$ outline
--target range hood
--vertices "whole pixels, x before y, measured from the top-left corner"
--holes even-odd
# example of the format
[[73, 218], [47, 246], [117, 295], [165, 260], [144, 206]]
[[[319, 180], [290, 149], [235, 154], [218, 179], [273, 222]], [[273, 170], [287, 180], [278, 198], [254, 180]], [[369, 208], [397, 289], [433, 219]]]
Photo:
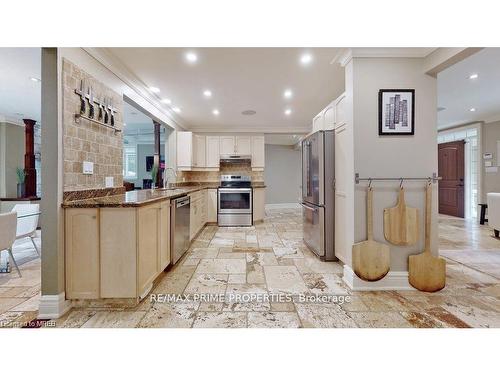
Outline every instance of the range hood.
[[251, 161], [251, 155], [241, 155], [231, 154], [227, 154], [225, 155], [220, 155], [220, 163], [235, 163], [233, 164], [240, 163], [250, 163]]

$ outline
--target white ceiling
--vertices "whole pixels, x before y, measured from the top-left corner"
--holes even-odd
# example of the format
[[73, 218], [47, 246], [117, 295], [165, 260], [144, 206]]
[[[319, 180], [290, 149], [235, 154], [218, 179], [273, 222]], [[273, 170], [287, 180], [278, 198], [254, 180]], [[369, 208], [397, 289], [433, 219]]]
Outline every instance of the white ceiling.
[[[110, 48], [105, 49], [117, 58], [147, 86], [153, 86], [162, 89], [157, 98], [168, 98], [172, 100], [172, 105], [181, 108], [179, 115], [189, 129], [201, 131], [241, 131], [282, 132], [309, 131], [312, 118], [331, 101], [344, 91], [344, 71], [339, 65], [331, 62], [341, 49], [335, 48], [173, 48]], [[299, 64], [300, 57], [306, 51], [313, 56], [312, 64], [305, 66]], [[199, 60], [194, 64], [186, 63], [185, 54], [190, 51], [196, 52]], [[287, 100], [283, 96], [284, 89], [292, 89], [293, 97]], [[246, 110], [256, 110], [256, 114], [252, 116], [245, 116], [240, 113]], [[212, 97], [208, 99], [202, 95], [205, 89], [212, 90]], [[216, 108], [220, 111], [220, 116], [214, 116], [211, 111]], [[293, 111], [289, 117], [284, 114], [286, 107]]]
[[[486, 48], [469, 57], [438, 74], [438, 106], [446, 109], [438, 111], [438, 128], [445, 128], [451, 126], [478, 121], [484, 121], [488, 122], [500, 120], [500, 48]], [[478, 79], [469, 79], [470, 74], [478, 74]], [[470, 108], [475, 108], [476, 112], [471, 112]]]
[[30, 78], [41, 78], [41, 48], [0, 48], [0, 117], [4, 118], [10, 121], [22, 123], [22, 118], [29, 118], [41, 122], [41, 83], [32, 81]]

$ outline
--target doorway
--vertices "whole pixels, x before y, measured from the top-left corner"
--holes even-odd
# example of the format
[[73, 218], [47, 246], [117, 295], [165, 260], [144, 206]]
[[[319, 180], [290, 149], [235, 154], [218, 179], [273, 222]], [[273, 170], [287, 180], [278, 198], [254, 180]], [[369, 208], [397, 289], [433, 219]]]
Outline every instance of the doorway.
[[462, 140], [444, 143], [438, 145], [438, 172], [442, 179], [439, 182], [439, 213], [457, 217], [464, 218], [464, 187], [465, 161], [464, 157], [465, 153], [465, 142]]

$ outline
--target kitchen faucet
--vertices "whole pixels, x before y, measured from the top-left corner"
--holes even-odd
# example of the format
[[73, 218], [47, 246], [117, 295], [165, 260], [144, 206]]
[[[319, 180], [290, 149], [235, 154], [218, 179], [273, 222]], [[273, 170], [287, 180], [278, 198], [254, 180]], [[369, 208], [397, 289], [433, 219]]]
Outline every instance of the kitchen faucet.
[[164, 177], [164, 184], [163, 184], [165, 188], [168, 188], [168, 180], [167, 171], [170, 170], [173, 172], [175, 178], [176, 176], [177, 178], [177, 174], [174, 168], [168, 167], [169, 168], [165, 168], [163, 179]]

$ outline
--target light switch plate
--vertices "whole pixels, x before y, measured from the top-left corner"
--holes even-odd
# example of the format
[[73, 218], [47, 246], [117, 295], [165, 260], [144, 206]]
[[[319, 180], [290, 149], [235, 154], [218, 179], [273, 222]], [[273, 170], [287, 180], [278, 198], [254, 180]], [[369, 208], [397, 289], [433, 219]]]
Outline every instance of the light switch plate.
[[105, 177], [105, 186], [106, 188], [110, 188], [114, 186], [114, 177], [110, 176], [112, 177], [107, 176], [109, 177]]
[[94, 164], [93, 162], [83, 161], [83, 169], [82, 173], [84, 174], [91, 175], [93, 174], [93, 168]]

